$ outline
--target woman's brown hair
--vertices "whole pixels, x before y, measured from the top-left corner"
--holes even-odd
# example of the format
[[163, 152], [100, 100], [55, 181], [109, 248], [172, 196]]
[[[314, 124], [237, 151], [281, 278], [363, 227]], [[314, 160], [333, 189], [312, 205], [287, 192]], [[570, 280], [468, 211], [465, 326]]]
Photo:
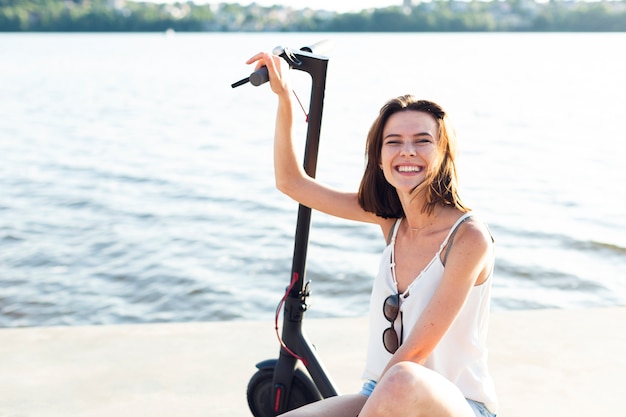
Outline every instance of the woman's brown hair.
[[388, 101], [381, 109], [379, 115], [372, 125], [367, 136], [366, 149], [367, 165], [358, 192], [358, 201], [362, 208], [384, 218], [397, 218], [404, 217], [404, 212], [395, 188], [388, 183], [380, 167], [383, 130], [390, 116], [400, 111], [416, 111], [428, 113], [435, 119], [438, 125], [438, 137], [437, 144], [440, 154], [438, 165], [428, 175], [427, 179], [413, 190], [413, 196], [425, 192], [425, 203], [422, 211], [432, 213], [436, 205], [451, 205], [465, 212], [470, 211], [462, 202], [458, 193], [458, 184], [455, 160], [457, 143], [455, 134], [448, 117], [444, 110], [436, 103], [425, 100], [417, 100], [413, 95], [404, 95]]

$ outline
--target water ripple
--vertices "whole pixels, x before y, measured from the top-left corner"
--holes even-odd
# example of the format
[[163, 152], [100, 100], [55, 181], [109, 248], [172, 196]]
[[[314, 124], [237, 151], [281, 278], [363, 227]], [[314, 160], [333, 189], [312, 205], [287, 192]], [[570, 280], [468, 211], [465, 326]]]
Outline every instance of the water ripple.
[[[230, 90], [233, 68], [245, 69], [234, 52], [267, 48], [275, 34], [246, 36], [222, 34], [178, 36], [164, 44], [163, 36], [10, 35], [0, 35], [8, 51], [0, 70], [4, 91], [0, 106], [0, 258], [0, 327], [255, 319], [270, 320], [290, 278], [297, 204], [274, 189], [271, 140], [275, 111], [263, 89]], [[466, 77], [457, 77], [452, 66], [443, 66], [422, 81], [414, 75], [415, 61], [393, 68], [394, 76], [368, 90], [368, 100], [351, 100], [364, 81], [354, 75], [354, 63], [363, 59], [349, 50], [333, 58], [332, 95], [328, 95], [318, 173], [339, 189], [356, 189], [363, 166], [363, 142], [369, 124], [391, 91], [413, 90], [444, 99], [456, 114], [462, 137], [463, 176], [471, 187], [466, 190], [472, 207], [485, 216], [496, 238], [497, 258], [493, 292], [494, 309], [562, 308], [626, 304], [626, 222], [618, 204], [606, 204], [606, 196], [624, 201], [622, 160], [617, 140], [622, 132], [614, 120], [625, 120], [624, 106], [609, 106], [590, 122], [584, 109], [574, 102], [538, 103], [526, 84], [510, 85], [507, 89], [493, 88], [493, 74], [470, 69]], [[384, 242], [379, 229], [313, 213], [306, 275], [313, 285], [311, 317], [342, 317], [366, 314], [371, 285]], [[612, 58], [623, 42], [608, 34], [592, 44], [607, 48], [606, 61], [595, 61], [577, 71], [612, 88], [578, 85], [579, 102], [621, 102], [625, 68]], [[545, 47], [569, 47], [581, 54], [579, 37], [502, 37], [494, 35], [474, 39], [478, 50], [510, 50], [502, 46], [512, 40], [526, 45], [513, 53], [532, 54]], [[339, 44], [371, 44], [392, 55], [413, 46], [417, 35], [393, 35], [394, 42], [370, 35], [337, 34]], [[438, 62], [467, 53], [456, 36], [429, 35], [430, 44], [445, 45], [430, 51]], [[568, 92], [573, 84], [555, 62], [541, 74], [552, 91]], [[613, 152], [590, 157], [587, 133], [592, 129]], [[484, 66], [500, 65], [504, 75], [517, 70], [498, 57]], [[301, 44], [309, 44], [308, 34], [281, 34]], [[216, 53], [205, 56], [196, 53], [210, 45]], [[612, 68], [620, 77], [602, 75], [603, 68]], [[298, 122], [295, 129], [300, 138], [307, 124]], [[213, 66], [213, 56], [223, 57], [222, 66]], [[475, 84], [488, 89], [477, 98]], [[391, 43], [400, 49], [386, 51]]]

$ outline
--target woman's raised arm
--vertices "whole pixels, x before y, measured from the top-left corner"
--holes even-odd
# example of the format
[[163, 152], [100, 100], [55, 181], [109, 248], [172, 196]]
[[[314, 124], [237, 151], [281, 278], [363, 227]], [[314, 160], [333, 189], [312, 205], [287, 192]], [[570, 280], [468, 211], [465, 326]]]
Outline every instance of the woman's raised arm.
[[385, 220], [362, 209], [358, 202], [356, 193], [343, 192], [324, 185], [308, 175], [298, 160], [293, 143], [293, 110], [292, 93], [286, 75], [287, 71], [283, 71], [284, 62], [280, 57], [267, 53], [260, 53], [247, 60], [248, 64], [256, 63], [256, 69], [267, 66], [271, 88], [278, 98], [278, 105], [276, 119], [274, 145], [274, 165], [276, 186], [279, 190], [298, 202], [313, 209], [335, 216], [358, 221], [380, 224]]

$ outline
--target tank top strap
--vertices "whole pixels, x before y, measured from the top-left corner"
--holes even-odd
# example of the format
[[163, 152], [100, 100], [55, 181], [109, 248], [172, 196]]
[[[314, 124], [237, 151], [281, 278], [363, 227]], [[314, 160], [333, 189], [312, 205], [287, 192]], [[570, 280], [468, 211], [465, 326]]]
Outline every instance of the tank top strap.
[[450, 243], [446, 249], [442, 262], [445, 267], [447, 258], [453, 242], [455, 236], [458, 231], [461, 224], [472, 217], [473, 215], [471, 212], [466, 213], [457, 220], [451, 228], [447, 236], [442, 243], [440, 247], [439, 254], [443, 248], [449, 243]]
[[394, 224], [388, 236], [387, 243], [388, 245], [395, 241], [399, 228], [399, 226], [402, 220], [402, 218], [398, 218]]

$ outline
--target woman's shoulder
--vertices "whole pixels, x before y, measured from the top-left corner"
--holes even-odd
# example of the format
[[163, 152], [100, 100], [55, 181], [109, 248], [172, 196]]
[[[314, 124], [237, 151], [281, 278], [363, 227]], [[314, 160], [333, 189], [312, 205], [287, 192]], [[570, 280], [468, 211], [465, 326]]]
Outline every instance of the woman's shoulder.
[[451, 226], [450, 227], [448, 239], [446, 246], [450, 246], [454, 241], [454, 246], [462, 246], [479, 250], [487, 248], [493, 241], [492, 235], [486, 223], [477, 213], [469, 211], [470, 212], [463, 212], [451, 213], [448, 222]]
[[465, 219], [459, 228], [464, 229], [466, 234], [470, 237], [488, 242], [493, 242], [493, 237], [489, 228], [485, 220], [482, 219], [478, 213], [472, 212], [471, 211], [464, 214]]
[[493, 254], [493, 239], [486, 223], [476, 216], [465, 214], [459, 218], [460, 221], [455, 230], [450, 236], [443, 254], [442, 259], [443, 265], [448, 265], [449, 261], [455, 259], [457, 264], [471, 264], [474, 260], [483, 259], [486, 263], [492, 256], [488, 254]]

